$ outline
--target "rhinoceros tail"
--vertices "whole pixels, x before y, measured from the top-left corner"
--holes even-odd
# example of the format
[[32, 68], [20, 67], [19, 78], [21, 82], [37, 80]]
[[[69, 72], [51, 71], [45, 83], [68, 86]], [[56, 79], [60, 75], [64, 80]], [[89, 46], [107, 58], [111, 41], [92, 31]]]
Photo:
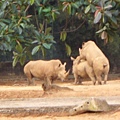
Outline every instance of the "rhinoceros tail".
[[105, 68], [107, 65], [108, 64], [103, 64], [103, 68]]

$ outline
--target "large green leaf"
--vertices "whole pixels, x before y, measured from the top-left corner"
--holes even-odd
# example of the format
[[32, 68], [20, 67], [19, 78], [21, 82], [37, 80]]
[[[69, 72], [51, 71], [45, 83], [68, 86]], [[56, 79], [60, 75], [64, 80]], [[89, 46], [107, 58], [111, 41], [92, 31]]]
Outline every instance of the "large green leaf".
[[36, 0], [30, 0], [30, 4], [32, 5], [35, 1]]
[[75, 8], [78, 9], [79, 7], [76, 1], [75, 3], [70, 4]]
[[67, 9], [68, 5], [66, 4], [65, 4], [62, 10], [65, 11]]
[[65, 41], [67, 36], [67, 32], [66, 31], [62, 31], [60, 34], [60, 39], [63, 41]]
[[109, 19], [111, 19], [113, 23], [117, 25], [117, 19], [113, 16]]
[[20, 23], [20, 26], [23, 28], [25, 28], [26, 25], [24, 23]]
[[51, 11], [51, 7], [46, 7], [48, 8], [44, 8], [42, 11], [47, 13], [48, 11], [49, 13]]
[[19, 34], [22, 34], [22, 28], [20, 27], [18, 27], [18, 30]]
[[96, 32], [96, 33], [100, 33], [108, 29], [107, 28], [105, 25], [104, 27]]
[[44, 4], [49, 0], [42, 0], [43, 4]]
[[24, 65], [26, 59], [26, 55], [23, 55], [20, 59], [20, 64], [23, 65]]
[[104, 9], [108, 9], [112, 8], [112, 5], [108, 5], [104, 7]]
[[15, 56], [12, 63], [12, 66], [15, 67], [19, 59], [19, 57], [17, 56]]
[[71, 4], [69, 4], [68, 7], [68, 14], [71, 15]]
[[3, 18], [4, 16], [4, 11], [1, 11], [0, 9], [0, 18]]
[[38, 40], [35, 40], [31, 43], [33, 44], [38, 43]]
[[42, 12], [43, 7], [39, 7], [38, 14], [40, 15]]
[[54, 39], [53, 36], [48, 34], [48, 36], [47, 34], [44, 38], [44, 40], [46, 40], [52, 41]]
[[52, 29], [53, 28], [49, 27], [45, 29], [45, 33], [46, 35], [49, 34]]
[[0, 22], [0, 26], [5, 27], [7, 25], [3, 22]]
[[55, 12], [52, 11], [52, 17], [54, 21], [55, 19]]
[[11, 38], [9, 35], [5, 35], [5, 39], [9, 42], [10, 42]]
[[2, 22], [9, 24], [11, 24], [11, 20], [9, 19], [1, 19]]
[[88, 5], [85, 10], [85, 14], [87, 14], [90, 10], [91, 5]]
[[16, 47], [15, 47], [18, 53], [22, 53], [23, 52], [23, 48], [21, 44], [18, 42], [18, 46], [17, 44]]
[[39, 31], [35, 30], [34, 29], [34, 33], [38, 36], [40, 35]]
[[36, 54], [39, 50], [40, 49], [40, 45], [39, 45], [35, 47], [34, 47], [32, 51], [32, 55]]
[[66, 43], [65, 42], [66, 51], [68, 56], [72, 55], [71, 54], [71, 47]]
[[43, 45], [46, 49], [50, 49], [52, 45], [52, 43], [43, 43]]
[[57, 42], [53, 40], [49, 41], [52, 43], [56, 43]]
[[103, 12], [107, 15], [105, 16], [112, 17], [112, 13], [111, 12], [106, 10], [106, 11]]
[[12, 11], [16, 13], [17, 11], [17, 9], [15, 4], [10, 5], [12, 6]]
[[2, 5], [1, 9], [4, 10], [6, 7], [8, 3], [8, 1], [5, 1]]
[[43, 57], [45, 57], [46, 53], [46, 51], [42, 45], [41, 48], [41, 49]]
[[40, 0], [35, 0], [35, 2], [39, 7], [40, 3]]

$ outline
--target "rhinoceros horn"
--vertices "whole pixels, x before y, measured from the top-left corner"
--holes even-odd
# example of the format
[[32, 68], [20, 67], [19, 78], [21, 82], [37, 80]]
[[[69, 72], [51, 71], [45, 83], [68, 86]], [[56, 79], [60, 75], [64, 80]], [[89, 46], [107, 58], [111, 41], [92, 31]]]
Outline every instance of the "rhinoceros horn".
[[69, 74], [70, 70], [68, 70], [65, 75], [66, 77], [67, 78]]

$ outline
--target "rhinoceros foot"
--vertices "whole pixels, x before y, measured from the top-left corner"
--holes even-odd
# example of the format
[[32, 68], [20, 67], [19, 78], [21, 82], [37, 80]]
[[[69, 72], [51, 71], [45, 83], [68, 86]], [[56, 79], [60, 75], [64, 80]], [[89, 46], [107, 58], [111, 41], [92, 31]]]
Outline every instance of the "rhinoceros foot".
[[73, 115], [80, 114], [86, 112], [91, 112], [89, 111], [94, 112], [102, 112], [109, 111], [113, 108], [105, 101], [107, 100], [103, 100], [95, 98], [90, 98], [90, 99], [86, 101], [86, 102], [81, 105], [78, 106], [71, 109], [70, 108], [69, 115]]

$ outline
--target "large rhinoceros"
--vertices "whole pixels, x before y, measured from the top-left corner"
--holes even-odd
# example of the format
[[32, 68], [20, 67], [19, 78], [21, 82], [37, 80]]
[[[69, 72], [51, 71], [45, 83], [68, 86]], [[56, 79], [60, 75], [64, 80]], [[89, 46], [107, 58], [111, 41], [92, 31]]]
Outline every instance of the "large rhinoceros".
[[78, 76], [82, 77], [80, 78], [84, 78], [91, 77], [89, 78], [93, 81], [93, 85], [94, 84], [96, 80], [93, 69], [88, 63], [88, 62], [84, 60], [80, 60], [79, 62], [80, 56], [76, 57], [76, 59], [72, 57], [71, 58], [72, 62], [73, 61], [72, 71], [75, 79], [74, 84], [78, 84], [82, 82], [78, 80]]
[[102, 84], [101, 79], [102, 81], [102, 75], [104, 75], [104, 83], [105, 85], [108, 77], [109, 69], [109, 62], [107, 58], [103, 53], [98, 47], [95, 43], [94, 41], [87, 41], [89, 42], [85, 42], [82, 46], [82, 49], [79, 48], [80, 58], [80, 59], [84, 59], [87, 60], [87, 61], [91, 67], [93, 67], [94, 72], [97, 80], [98, 80], [98, 84]]
[[65, 80], [66, 76], [67, 77], [69, 73], [69, 70], [67, 73], [65, 69], [66, 63], [62, 64], [60, 60], [56, 59], [58, 60], [48, 60], [50, 61], [41, 60], [31, 61], [27, 63], [24, 67], [24, 72], [28, 79], [28, 84], [34, 84], [34, 82], [32, 78], [34, 77], [42, 79], [45, 79], [48, 85], [51, 85], [52, 80], [57, 79], [55, 78], [60, 78], [62, 81]]

